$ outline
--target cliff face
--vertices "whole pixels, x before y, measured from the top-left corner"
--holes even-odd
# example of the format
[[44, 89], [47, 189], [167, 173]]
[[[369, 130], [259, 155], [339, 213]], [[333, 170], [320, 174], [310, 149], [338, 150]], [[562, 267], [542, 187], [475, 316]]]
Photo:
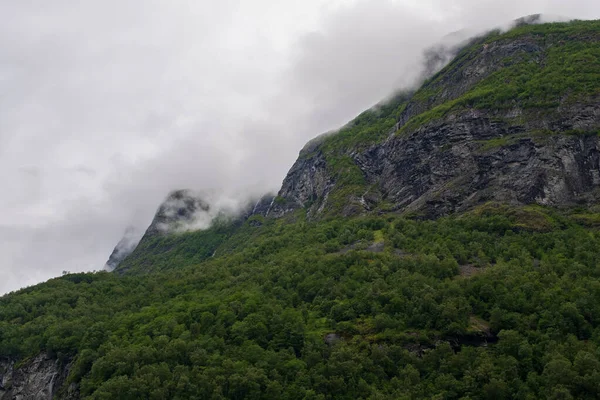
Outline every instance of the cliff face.
[[69, 399], [72, 398], [79, 398], [77, 387], [63, 388], [70, 369], [70, 365], [62, 365], [55, 359], [50, 358], [47, 354], [42, 353], [37, 356], [17, 366], [13, 361], [6, 359], [0, 359], [0, 400], [16, 399], [23, 400], [52, 400], [61, 390], [61, 398]]
[[[432, 124], [402, 137], [394, 137], [382, 144], [356, 154], [353, 158], [365, 176], [367, 181], [394, 210], [419, 211], [435, 216], [463, 210], [482, 202], [493, 201], [517, 204], [535, 203], [556, 206], [568, 206], [596, 201], [600, 182], [599, 155], [600, 141], [597, 135], [564, 135], [553, 133], [534, 133], [536, 124], [553, 123], [546, 120], [539, 120], [531, 124], [512, 126], [494, 120], [484, 112], [475, 110]], [[600, 107], [575, 107], [571, 118], [560, 121], [573, 127], [580, 126], [583, 118], [587, 118], [586, 130], [597, 129], [600, 125]]]
[[[591, 203], [598, 200], [600, 180], [600, 138], [592, 131], [600, 126], [600, 106], [583, 105], [574, 108], [572, 117], [555, 123], [574, 129], [584, 126], [593, 133], [577, 135], [563, 135], [559, 133], [532, 132], [533, 126], [512, 126], [499, 122], [484, 112], [475, 110], [437, 122], [403, 136], [393, 136], [383, 143], [350, 154], [351, 159], [359, 169], [365, 180], [363, 193], [356, 192], [349, 195], [343, 213], [347, 215], [371, 211], [382, 205], [389, 211], [422, 212], [433, 217], [464, 210], [481, 202], [494, 201], [521, 204], [535, 203], [556, 206], [568, 206]], [[311, 215], [319, 215], [326, 211], [330, 194], [338, 188], [335, 176], [328, 167], [325, 154], [319, 153], [308, 159], [300, 158], [288, 174], [279, 195], [287, 200], [286, 205], [277, 207], [274, 214], [282, 215], [300, 207], [307, 207]], [[551, 121], [539, 120], [532, 124], [553, 125]]]
[[[378, 123], [379, 131], [369, 132], [365, 141], [360, 121], [354, 121], [337, 133], [322, 138], [307, 145], [283, 182], [274, 214], [282, 215], [299, 208], [305, 208], [310, 216], [333, 214], [350, 215], [373, 211], [398, 211], [435, 217], [463, 210], [486, 201], [520, 204], [534, 203], [555, 206], [571, 206], [598, 201], [600, 180], [599, 148], [600, 120], [600, 33], [595, 23], [576, 23], [554, 26], [525, 26], [505, 34], [494, 34], [472, 41], [449, 65], [396, 107], [371, 112], [371, 126]], [[392, 118], [395, 123], [390, 128], [387, 122]]]

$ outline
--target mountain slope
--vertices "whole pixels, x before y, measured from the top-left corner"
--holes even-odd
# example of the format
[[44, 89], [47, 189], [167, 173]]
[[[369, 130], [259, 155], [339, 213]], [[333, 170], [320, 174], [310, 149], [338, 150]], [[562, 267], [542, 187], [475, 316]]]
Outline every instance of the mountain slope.
[[[595, 200], [598, 168], [599, 21], [521, 27], [474, 40], [446, 67], [414, 92], [398, 94], [393, 100], [363, 114], [335, 134], [320, 137], [305, 146], [276, 198], [263, 198], [232, 219], [188, 192], [175, 192], [168, 197], [136, 249], [111, 273], [69, 274], [0, 298], [0, 398], [125, 399], [472, 399], [596, 398], [600, 397], [600, 210]], [[188, 232], [206, 213], [217, 217], [208, 229]]]
[[[184, 190], [178, 190], [171, 193], [159, 207], [152, 222], [139, 242], [130, 252], [113, 264], [115, 273], [144, 273], [183, 266], [201, 262], [215, 255], [218, 248], [249, 218], [253, 216], [267, 215], [274, 199], [274, 195], [266, 195], [257, 200], [249, 203], [241, 210], [230, 210], [222, 209], [210, 204], [198, 194]], [[115, 253], [119, 254], [120, 242], [113, 252], [112, 258]]]
[[[578, 221], [600, 221], [599, 214], [560, 215], [545, 209], [507, 210], [488, 206], [471, 214], [432, 221], [415, 221], [397, 217], [339, 219], [322, 222], [265, 218], [260, 226], [245, 223], [229, 240], [226, 251], [199, 264], [148, 274], [73, 274], [0, 298], [0, 354], [16, 361], [31, 377], [50, 376], [64, 369], [38, 370], [26, 357], [44, 352], [69, 372], [61, 397], [75, 393], [78, 398], [312, 398], [429, 398], [433, 396], [489, 398], [493, 392], [505, 397], [522, 396], [547, 397], [564, 389], [581, 398], [597, 396], [600, 300], [600, 233], [581, 226]], [[565, 372], [573, 381], [554, 380]], [[0, 372], [5, 382], [18, 382]], [[13, 377], [23, 369], [12, 367]]]
[[373, 211], [397, 211], [435, 216], [460, 211], [489, 200], [520, 204], [534, 203], [561, 206], [595, 202], [598, 197], [599, 173], [600, 83], [600, 24], [596, 22], [574, 22], [565, 24], [525, 25], [504, 34], [496, 33], [475, 40], [461, 51], [454, 60], [413, 94], [402, 95], [381, 108], [366, 112], [338, 133], [308, 144], [284, 181], [276, 213], [280, 215], [298, 208], [308, 208], [309, 215], [350, 215]]

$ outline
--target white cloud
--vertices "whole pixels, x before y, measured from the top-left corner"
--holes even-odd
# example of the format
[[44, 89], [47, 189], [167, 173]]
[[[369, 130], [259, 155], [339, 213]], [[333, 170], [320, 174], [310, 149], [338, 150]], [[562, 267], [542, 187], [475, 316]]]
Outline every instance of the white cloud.
[[229, 0], [216, 2], [139, 0], [124, 2], [114, 0], [86, 2], [24, 0], [0, 3], [0, 169], [0, 209], [1, 293], [71, 271], [100, 269], [128, 225], [146, 226], [159, 203], [171, 189], [184, 188], [253, 194], [277, 188], [304, 142], [322, 132], [336, 128], [395, 89], [417, 79], [422, 51], [447, 33], [468, 27], [488, 27], [528, 14], [540, 12], [583, 18], [600, 17], [598, 1], [521, 0], [493, 1], [456, 0], [404, 1], [371, 0], [340, 1], [312, 0], [282, 2], [271, 0], [247, 2]]

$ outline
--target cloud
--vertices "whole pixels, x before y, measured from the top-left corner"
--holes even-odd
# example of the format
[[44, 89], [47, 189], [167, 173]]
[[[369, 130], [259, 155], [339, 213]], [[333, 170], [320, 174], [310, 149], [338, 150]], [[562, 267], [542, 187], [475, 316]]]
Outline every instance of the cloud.
[[144, 230], [166, 193], [179, 188], [220, 192], [224, 198], [250, 197], [277, 188], [305, 142], [316, 135], [337, 128], [396, 89], [414, 83], [420, 76], [423, 51], [452, 31], [487, 28], [524, 15], [541, 12], [583, 18], [599, 18], [600, 10], [596, 0], [565, 1], [381, 0], [277, 2], [273, 0], [208, 2], [143, 0], [82, 2], [26, 0], [0, 3], [0, 174], [0, 252], [0, 293], [45, 280], [62, 272], [100, 269], [128, 226]]

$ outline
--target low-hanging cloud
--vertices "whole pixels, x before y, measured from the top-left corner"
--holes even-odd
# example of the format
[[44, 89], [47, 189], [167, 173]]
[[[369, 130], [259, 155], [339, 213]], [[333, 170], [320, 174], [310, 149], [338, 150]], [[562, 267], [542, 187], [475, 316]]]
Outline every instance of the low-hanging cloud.
[[74, 2], [59, 0], [51, 2], [24, 1], [0, 3], [0, 167], [3, 172], [0, 178], [0, 252], [0, 293], [45, 280], [64, 271], [99, 270], [129, 225], [143, 231], [167, 193], [178, 188], [216, 191], [226, 198], [256, 197], [267, 191], [276, 191], [303, 144], [320, 133], [334, 129], [399, 88], [414, 85], [422, 76], [424, 50], [437, 43], [450, 33], [465, 30], [480, 31], [531, 13], [542, 13], [587, 19], [600, 17], [600, 7], [595, 0], [446, 1], [384, 0], [279, 2], [275, 1], [165, 2], [157, 0]]

